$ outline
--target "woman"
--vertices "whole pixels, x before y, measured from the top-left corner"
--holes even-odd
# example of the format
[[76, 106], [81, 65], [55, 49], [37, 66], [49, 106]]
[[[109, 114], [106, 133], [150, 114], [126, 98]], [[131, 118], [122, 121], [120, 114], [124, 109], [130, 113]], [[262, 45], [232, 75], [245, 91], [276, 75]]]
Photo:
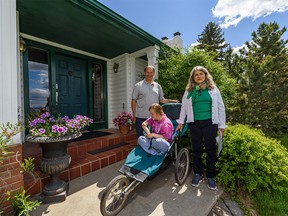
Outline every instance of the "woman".
[[[173, 129], [173, 125], [169, 118], [165, 115], [162, 106], [157, 103], [154, 103], [149, 107], [150, 117], [142, 123], [142, 127], [146, 134], [146, 136], [141, 136], [138, 138], [138, 142], [141, 147], [148, 153], [155, 155], [159, 155], [164, 154], [168, 151], [170, 144], [168, 143], [172, 141]], [[149, 129], [150, 126], [150, 131]]]
[[225, 122], [226, 120], [225, 109], [220, 91], [216, 86], [211, 75], [210, 74], [207, 69], [201, 66], [197, 66], [192, 69], [185, 92], [182, 99], [182, 105], [179, 119], [177, 120], [178, 124], [176, 131], [180, 129], [181, 132], [186, 117], [192, 141], [194, 176], [191, 185], [197, 188], [202, 180], [203, 169], [202, 158], [204, 145], [207, 156], [206, 157], [206, 175], [208, 182], [207, 187], [212, 190], [216, 190], [217, 186], [214, 178], [216, 174], [215, 166], [216, 160], [216, 139], [218, 129], [223, 134], [226, 127]]

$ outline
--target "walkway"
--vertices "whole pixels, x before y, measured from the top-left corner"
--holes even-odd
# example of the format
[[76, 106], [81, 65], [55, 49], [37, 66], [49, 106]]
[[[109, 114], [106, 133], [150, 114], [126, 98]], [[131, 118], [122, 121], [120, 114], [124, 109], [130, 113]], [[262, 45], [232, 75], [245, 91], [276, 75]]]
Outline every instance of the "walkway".
[[[175, 182], [174, 175], [174, 165], [172, 165], [166, 170], [157, 176], [152, 180], [139, 185], [136, 189], [129, 194], [126, 206], [124, 208], [118, 215], [121, 216], [130, 216], [134, 215], [141, 216], [149, 216], [147, 215], [159, 216], [163, 215], [168, 216], [207, 216], [219, 197], [223, 193], [222, 188], [217, 191], [212, 191], [207, 188], [204, 180], [198, 189], [189, 185], [193, 174], [189, 174], [185, 184], [179, 187]], [[52, 216], [100, 216], [100, 199], [104, 189], [111, 179], [118, 175], [118, 170], [125, 161], [121, 161], [90, 173], [74, 180], [70, 181], [70, 186], [69, 195], [65, 201], [57, 204], [48, 204], [42, 205], [30, 214], [32, 216], [38, 216], [43, 215]]]

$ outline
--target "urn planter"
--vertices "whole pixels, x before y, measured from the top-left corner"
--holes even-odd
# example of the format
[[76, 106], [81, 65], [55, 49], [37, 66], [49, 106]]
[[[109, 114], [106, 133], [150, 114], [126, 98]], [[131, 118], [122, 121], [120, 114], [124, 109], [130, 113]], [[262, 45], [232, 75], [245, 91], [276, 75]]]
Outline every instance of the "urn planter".
[[53, 197], [53, 196], [57, 197], [57, 195], [65, 193], [65, 197], [68, 192], [69, 184], [59, 178], [59, 174], [63, 171], [68, 168], [71, 162], [71, 157], [67, 152], [67, 148], [70, 140], [75, 139], [81, 136], [81, 132], [76, 134], [68, 135], [56, 138], [42, 137], [34, 137], [30, 135], [26, 136], [26, 141], [31, 142], [39, 143], [42, 149], [42, 158], [39, 162], [38, 166], [40, 171], [43, 173], [50, 175], [50, 181], [44, 188], [42, 192], [42, 196], [47, 197]]

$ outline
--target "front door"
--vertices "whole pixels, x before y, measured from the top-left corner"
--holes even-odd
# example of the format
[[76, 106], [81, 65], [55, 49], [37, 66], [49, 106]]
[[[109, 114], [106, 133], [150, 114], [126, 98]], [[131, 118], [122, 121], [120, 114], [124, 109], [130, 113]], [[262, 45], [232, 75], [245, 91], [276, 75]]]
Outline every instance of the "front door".
[[56, 54], [56, 104], [58, 112], [62, 116], [67, 116], [72, 117], [77, 114], [86, 115], [88, 114], [88, 101], [87, 96], [88, 92], [87, 77], [87, 65], [86, 61], [76, 58], [60, 54]]

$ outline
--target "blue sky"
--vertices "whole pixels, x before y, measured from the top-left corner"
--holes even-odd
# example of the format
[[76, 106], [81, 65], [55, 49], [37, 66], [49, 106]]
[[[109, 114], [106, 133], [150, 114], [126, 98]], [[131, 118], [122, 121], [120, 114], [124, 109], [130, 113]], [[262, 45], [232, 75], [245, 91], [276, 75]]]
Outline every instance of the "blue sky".
[[[288, 28], [288, 0], [98, 0], [103, 4], [144, 30], [155, 37], [159, 39], [165, 36], [172, 40], [173, 33], [180, 32], [183, 40], [183, 45], [186, 49], [197, 40], [199, 34], [201, 34], [205, 26], [211, 21], [215, 22], [221, 26], [224, 33], [224, 38], [234, 48], [242, 46], [246, 41], [250, 41], [252, 32], [257, 30], [259, 24], [263, 22], [268, 23], [276, 21], [282, 29], [284, 27]], [[283, 39], [288, 39], [288, 30], [283, 36]]]

